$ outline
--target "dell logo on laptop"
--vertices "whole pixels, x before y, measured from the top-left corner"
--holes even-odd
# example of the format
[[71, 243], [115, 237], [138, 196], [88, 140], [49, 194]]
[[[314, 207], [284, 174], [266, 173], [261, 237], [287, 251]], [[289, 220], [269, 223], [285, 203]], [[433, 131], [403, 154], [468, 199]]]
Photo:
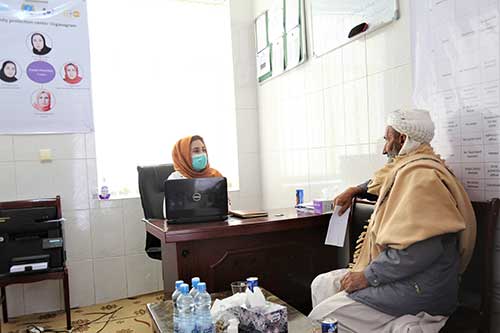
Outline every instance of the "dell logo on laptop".
[[192, 197], [193, 201], [197, 202], [201, 200], [201, 194], [197, 192], [195, 193], [194, 193]]

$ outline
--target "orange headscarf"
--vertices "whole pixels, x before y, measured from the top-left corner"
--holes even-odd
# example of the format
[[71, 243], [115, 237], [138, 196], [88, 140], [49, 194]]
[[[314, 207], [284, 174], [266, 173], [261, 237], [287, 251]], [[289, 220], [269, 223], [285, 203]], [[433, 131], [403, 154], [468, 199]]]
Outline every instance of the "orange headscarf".
[[210, 168], [210, 164], [207, 162], [206, 168], [200, 171], [196, 171], [192, 168], [191, 147], [191, 142], [193, 141], [193, 137], [196, 139], [200, 139], [204, 144], [204, 140], [198, 136], [189, 136], [179, 140], [174, 146], [172, 153], [172, 156], [174, 165], [174, 169], [179, 172], [184, 176], [188, 178], [197, 178], [218, 177], [222, 177], [222, 174], [214, 168]]

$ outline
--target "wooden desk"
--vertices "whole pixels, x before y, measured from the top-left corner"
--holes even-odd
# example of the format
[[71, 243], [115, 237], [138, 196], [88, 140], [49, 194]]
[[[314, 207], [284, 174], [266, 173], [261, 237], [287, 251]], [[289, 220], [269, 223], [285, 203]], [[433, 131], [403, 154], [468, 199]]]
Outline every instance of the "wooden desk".
[[337, 268], [336, 248], [324, 245], [330, 214], [316, 214], [309, 212], [298, 212], [294, 208], [269, 211], [269, 217], [249, 219], [230, 218], [225, 221], [177, 225], [168, 225], [165, 220], [146, 220], [146, 230], [162, 241], [163, 278], [165, 295], [171, 294], [176, 280], [181, 279], [189, 283], [191, 277], [198, 276], [207, 283], [207, 289], [211, 292], [218, 292], [228, 290], [232, 281], [243, 280], [250, 276], [258, 276], [260, 285], [304, 313], [308, 313], [311, 307], [310, 284], [317, 275]]

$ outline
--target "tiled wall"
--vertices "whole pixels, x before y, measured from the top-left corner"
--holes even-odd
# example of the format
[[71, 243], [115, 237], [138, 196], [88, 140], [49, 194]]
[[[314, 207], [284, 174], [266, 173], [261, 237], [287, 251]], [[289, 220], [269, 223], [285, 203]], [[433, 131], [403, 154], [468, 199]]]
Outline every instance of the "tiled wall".
[[257, 88], [255, 82], [256, 72], [255, 74], [256, 63], [254, 50], [253, 1], [245, 0], [230, 0], [233, 62], [233, 68], [235, 79], [235, 97], [237, 121], [237, 129], [240, 177], [240, 191], [231, 194], [232, 206], [246, 209], [260, 209], [262, 205], [260, 148], [259, 131], [259, 115], [257, 109]]
[[[7, 201], [61, 195], [64, 217], [68, 220], [65, 224], [66, 245], [70, 275], [71, 306], [83, 306], [161, 290], [162, 282], [160, 262], [148, 258], [144, 252], [145, 229], [140, 220], [143, 216], [139, 199], [100, 201], [93, 199], [97, 186], [97, 174], [94, 135], [67, 135], [0, 136], [0, 201]], [[240, 175], [240, 191], [231, 193], [233, 208], [261, 208], [260, 165], [258, 130], [258, 117], [256, 105], [255, 64], [252, 47], [253, 43], [252, 11], [246, 0], [231, 1], [234, 58]], [[56, 280], [32, 284], [9, 286], [7, 290], [9, 314], [15, 316], [30, 313], [51, 311], [62, 308], [63, 296], [61, 283]], [[41, 148], [52, 148], [53, 158], [52, 162], [40, 163], [38, 156]]]
[[[81, 306], [157, 290], [161, 287], [160, 264], [146, 258], [143, 251], [144, 227], [140, 221], [142, 214], [139, 199], [116, 200], [102, 202], [92, 199], [97, 187], [96, 182], [95, 144], [93, 134], [64, 135], [2, 136], [2, 152], [0, 156], [1, 179], [0, 200], [5, 201], [61, 195], [63, 215], [66, 219], [65, 228], [66, 246], [70, 276], [71, 302], [73, 306]], [[12, 316], [27, 313], [56, 310], [62, 306], [62, 289], [59, 281], [47, 281], [33, 284], [11, 286], [7, 288], [9, 311]], [[51, 148], [53, 155], [53, 161], [43, 163], [39, 161], [38, 153], [41, 148]]]
[[[412, 83], [411, 76], [409, 0], [400, 0], [401, 19], [361, 39], [318, 58], [311, 56], [306, 63], [289, 72], [266, 82], [258, 87], [258, 103], [261, 145], [263, 205], [267, 208], [291, 207], [295, 200], [295, 188], [305, 188], [305, 201], [320, 197], [323, 189], [340, 190], [368, 179], [374, 170], [383, 165], [385, 158], [381, 155], [386, 112], [411, 104]], [[254, 7], [255, 17], [270, 7], [271, 0], [257, 0]], [[306, 0], [306, 11], [310, 14], [310, 1]], [[306, 15], [307, 23], [311, 22], [310, 15]]]
[[[319, 58], [311, 57], [304, 65], [267, 82], [258, 87], [258, 104], [260, 124], [263, 206], [267, 208], [277, 208], [290, 206], [294, 203], [295, 188], [305, 188], [305, 201], [321, 196], [323, 187], [337, 188], [340, 192], [346, 187], [361, 183], [371, 177], [372, 173], [387, 161], [382, 155], [384, 123], [388, 111], [411, 105], [412, 87], [409, 12], [409, 0], [400, 0], [401, 19], [369, 35], [364, 39], [356, 41]], [[495, 267], [495, 287], [493, 301], [492, 330], [500, 325], [500, 268]], [[254, 9], [254, 17], [270, 7], [270, 0], [257, 0]], [[500, 223], [497, 228], [495, 263], [500, 262]], [[306, 0], [306, 10], [310, 8], [310, 0]]]

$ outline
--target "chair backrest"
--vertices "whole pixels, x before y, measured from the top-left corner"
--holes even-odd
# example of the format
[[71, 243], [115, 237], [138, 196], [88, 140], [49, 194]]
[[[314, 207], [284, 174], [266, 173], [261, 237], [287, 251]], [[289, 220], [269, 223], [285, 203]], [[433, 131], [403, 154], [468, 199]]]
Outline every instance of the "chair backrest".
[[496, 227], [500, 205], [500, 200], [496, 198], [490, 201], [484, 202], [472, 202], [477, 222], [477, 235], [476, 242], [472, 258], [466, 270], [461, 278], [460, 289], [460, 302], [462, 306], [479, 310], [485, 318], [489, 318], [491, 311], [491, 302], [493, 298], [493, 262]]
[[375, 206], [375, 202], [368, 201], [359, 199], [353, 199], [352, 205], [350, 213], [348, 226], [349, 230], [349, 262], [353, 262], [353, 256], [355, 249], [357, 240], [359, 236], [364, 230], [364, 226], [366, 226], [373, 212]]
[[[164, 165], [148, 166], [137, 166], [138, 174], [139, 190], [141, 199], [145, 219], [163, 219], [164, 217], [163, 211], [164, 191], [164, 182], [174, 170], [173, 164], [162, 164]], [[161, 260], [161, 241], [149, 233], [146, 233], [146, 238], [145, 251], [150, 258]]]
[[137, 166], [138, 173], [139, 189], [141, 198], [141, 202], [143, 209], [145, 218], [148, 219], [154, 218], [163, 219], [164, 182], [174, 170], [173, 164], [161, 164], [163, 165], [149, 166]]
[[[500, 206], [500, 199], [495, 198], [490, 201], [484, 202], [472, 202], [476, 217], [477, 225], [477, 234], [476, 243], [471, 261], [461, 278], [459, 299], [460, 305], [477, 310], [486, 318], [490, 317], [493, 283], [493, 259], [496, 228]], [[349, 233], [350, 255], [351, 263], [356, 243], [356, 241], [366, 225], [374, 209], [374, 203], [356, 199], [354, 199], [349, 220]]]

